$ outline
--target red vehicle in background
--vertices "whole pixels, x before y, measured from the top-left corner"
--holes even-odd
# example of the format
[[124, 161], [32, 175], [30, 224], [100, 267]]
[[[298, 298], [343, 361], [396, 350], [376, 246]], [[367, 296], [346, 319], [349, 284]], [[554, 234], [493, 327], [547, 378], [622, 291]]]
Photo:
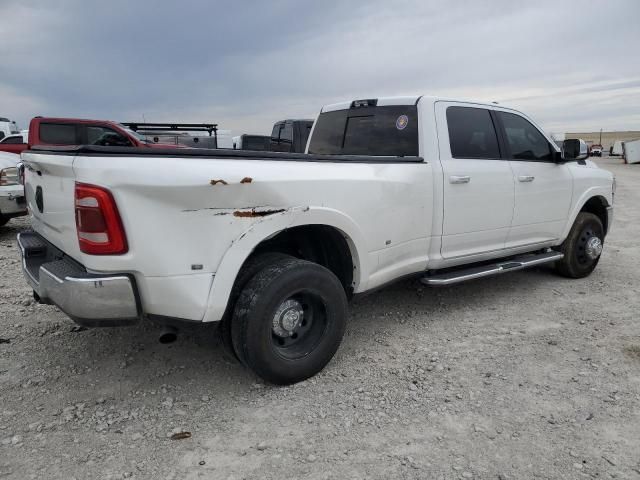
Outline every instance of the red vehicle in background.
[[147, 141], [143, 136], [116, 122], [109, 121], [63, 118], [35, 117], [30, 123], [27, 143], [0, 143], [0, 151], [4, 151], [18, 154], [32, 146], [39, 145], [90, 145], [161, 148], [176, 148], [175, 144], [156, 143]]

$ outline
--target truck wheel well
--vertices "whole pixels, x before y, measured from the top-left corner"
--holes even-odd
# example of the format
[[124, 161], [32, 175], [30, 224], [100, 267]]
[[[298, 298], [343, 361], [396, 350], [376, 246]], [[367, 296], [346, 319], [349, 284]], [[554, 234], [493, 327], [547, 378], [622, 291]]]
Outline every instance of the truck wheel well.
[[343, 234], [336, 228], [324, 225], [305, 225], [287, 229], [264, 241], [257, 246], [247, 261], [255, 255], [270, 252], [278, 252], [283, 253], [319, 264], [325, 267], [335, 274], [342, 284], [348, 296], [352, 296], [353, 286], [354, 265], [349, 246]]
[[581, 212], [586, 212], [594, 214], [601, 220], [605, 233], [608, 232], [608, 222], [607, 209], [608, 203], [606, 199], [600, 196], [590, 198], [581, 208]]

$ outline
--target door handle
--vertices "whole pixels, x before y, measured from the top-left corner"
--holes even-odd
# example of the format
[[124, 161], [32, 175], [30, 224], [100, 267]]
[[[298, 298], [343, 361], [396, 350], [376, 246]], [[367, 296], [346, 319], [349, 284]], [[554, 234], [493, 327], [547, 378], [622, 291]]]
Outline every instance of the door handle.
[[471, 178], [470, 176], [450, 176], [450, 183], [453, 184], [460, 184], [469, 183]]
[[522, 175], [517, 177], [520, 182], [530, 182], [534, 181], [535, 177], [531, 175]]

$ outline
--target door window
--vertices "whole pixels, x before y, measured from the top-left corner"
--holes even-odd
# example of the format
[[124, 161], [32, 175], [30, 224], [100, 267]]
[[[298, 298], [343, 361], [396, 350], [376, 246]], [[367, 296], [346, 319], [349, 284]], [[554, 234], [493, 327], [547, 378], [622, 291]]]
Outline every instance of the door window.
[[277, 142], [280, 136], [280, 130], [282, 129], [283, 125], [284, 124], [278, 123], [274, 125], [271, 136], [272, 141]]
[[511, 158], [520, 160], [541, 161], [552, 161], [552, 156], [551, 147], [545, 136], [534, 126], [526, 119], [518, 115], [505, 112], [498, 112], [503, 124], [507, 143], [511, 152]]
[[87, 126], [87, 144], [90, 145], [113, 146], [131, 146], [130, 140], [123, 135], [110, 128], [99, 126]]
[[447, 108], [446, 112], [452, 158], [501, 159], [496, 131], [489, 110], [480, 108], [451, 106]]
[[292, 151], [293, 133], [293, 129], [292, 124], [287, 122], [288, 123], [281, 123], [274, 125], [271, 137], [271, 151], [288, 152]]
[[21, 136], [13, 136], [5, 139], [2, 143], [5, 144], [21, 144], [25, 143], [23, 137]]
[[280, 133], [280, 143], [291, 144], [293, 141], [293, 128], [291, 123], [286, 123], [283, 127]]

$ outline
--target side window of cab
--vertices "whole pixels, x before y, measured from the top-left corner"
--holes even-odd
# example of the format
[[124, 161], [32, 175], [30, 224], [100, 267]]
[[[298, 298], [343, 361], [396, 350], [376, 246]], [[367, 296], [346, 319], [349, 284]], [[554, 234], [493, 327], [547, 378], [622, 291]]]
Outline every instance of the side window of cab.
[[531, 122], [517, 114], [499, 111], [498, 115], [503, 125], [507, 146], [510, 151], [510, 158], [515, 160], [534, 161], [553, 161], [553, 152], [549, 142], [546, 138]]
[[495, 127], [489, 110], [481, 108], [452, 106], [447, 108], [446, 112], [452, 158], [463, 159], [501, 159], [501, 154]]
[[86, 143], [89, 145], [112, 146], [132, 146], [132, 142], [122, 134], [110, 128], [102, 126], [95, 126], [91, 125], [86, 127]]

